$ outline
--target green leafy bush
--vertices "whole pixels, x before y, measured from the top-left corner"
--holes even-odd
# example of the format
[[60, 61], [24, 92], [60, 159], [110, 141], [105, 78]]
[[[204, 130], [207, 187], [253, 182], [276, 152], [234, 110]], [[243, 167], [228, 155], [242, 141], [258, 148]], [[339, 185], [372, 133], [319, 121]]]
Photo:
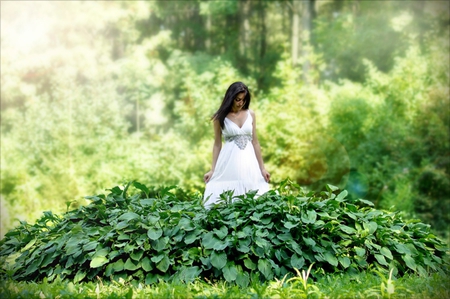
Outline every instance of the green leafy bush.
[[33, 225], [24, 222], [6, 234], [0, 245], [0, 260], [3, 265], [2, 275], [21, 281], [41, 281], [46, 278], [50, 281], [58, 277], [76, 282], [92, 280], [97, 277], [150, 284], [160, 281], [192, 281], [198, 277], [210, 280], [221, 279], [246, 287], [252, 281], [263, 281], [292, 276], [298, 271], [312, 266], [312, 275], [340, 272], [353, 274], [372, 268], [383, 273], [393, 272], [395, 276], [414, 271], [424, 276], [430, 272], [447, 272], [445, 244], [431, 233], [428, 225], [415, 221], [404, 222], [396, 213], [388, 213], [372, 208], [373, 203], [361, 199], [354, 201], [346, 199], [347, 191], [338, 192], [337, 188], [328, 184], [326, 192], [306, 194], [299, 186], [286, 180], [277, 188], [256, 199], [254, 191], [239, 197], [232, 203], [233, 193], [225, 192], [220, 203], [208, 210], [203, 207], [201, 195], [190, 195], [174, 187], [155, 189], [136, 182], [129, 183], [125, 188], [113, 187], [108, 195], [89, 196], [90, 204], [60, 215], [47, 212]]

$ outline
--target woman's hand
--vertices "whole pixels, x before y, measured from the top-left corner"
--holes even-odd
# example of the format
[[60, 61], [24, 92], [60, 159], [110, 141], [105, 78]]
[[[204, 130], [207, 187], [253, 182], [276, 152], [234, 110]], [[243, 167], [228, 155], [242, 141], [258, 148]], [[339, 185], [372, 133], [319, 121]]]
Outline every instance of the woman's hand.
[[270, 175], [269, 172], [267, 172], [264, 168], [261, 172], [262, 175], [266, 182], [269, 183], [270, 179]]
[[204, 182], [207, 183], [208, 183], [212, 176], [214, 172], [215, 171], [210, 170], [212, 171], [210, 171], [204, 175]]

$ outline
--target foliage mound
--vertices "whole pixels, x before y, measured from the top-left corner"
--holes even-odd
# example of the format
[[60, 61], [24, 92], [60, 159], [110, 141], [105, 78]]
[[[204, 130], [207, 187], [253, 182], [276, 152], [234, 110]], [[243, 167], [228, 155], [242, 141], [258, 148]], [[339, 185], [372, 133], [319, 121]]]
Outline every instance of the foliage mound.
[[252, 281], [263, 281], [293, 276], [301, 270], [312, 269], [311, 275], [319, 276], [326, 273], [357, 273], [370, 269], [401, 276], [407, 272], [416, 272], [422, 275], [432, 272], [446, 273], [448, 269], [445, 244], [430, 232], [430, 226], [417, 221], [404, 221], [398, 213], [375, 210], [370, 201], [346, 199], [347, 191], [339, 192], [336, 187], [327, 184], [327, 191], [306, 193], [297, 185], [286, 180], [277, 188], [255, 199], [255, 191], [233, 198], [232, 192], [225, 192], [220, 203], [208, 210], [203, 207], [201, 195], [188, 195], [175, 187], [152, 189], [138, 182], [131, 182], [123, 188], [115, 187], [106, 195], [89, 196], [90, 204], [60, 215], [47, 212], [33, 225], [23, 222], [16, 228], [8, 232], [0, 243], [0, 262], [4, 265], [0, 275], [22, 281], [52, 281], [57, 277], [78, 282], [97, 278], [151, 284], [160, 281], [193, 281], [198, 277], [210, 280], [221, 279], [246, 287]]

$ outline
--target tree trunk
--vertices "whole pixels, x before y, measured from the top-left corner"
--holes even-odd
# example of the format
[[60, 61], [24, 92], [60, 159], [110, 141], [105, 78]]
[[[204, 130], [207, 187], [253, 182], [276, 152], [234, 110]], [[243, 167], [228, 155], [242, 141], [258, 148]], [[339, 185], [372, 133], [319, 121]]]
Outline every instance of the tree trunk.
[[239, 28], [240, 32], [239, 37], [240, 41], [239, 45], [240, 55], [242, 57], [246, 57], [247, 51], [249, 49], [250, 29], [249, 14], [250, 6], [250, 2], [249, 0], [245, 0], [243, 1], [239, 1], [239, 8], [238, 12], [240, 17], [240, 26]]
[[310, 35], [312, 47], [316, 45], [315, 40], [315, 31], [314, 20], [315, 20], [317, 16], [316, 7], [316, 0], [311, 0], [310, 11], [310, 15], [311, 19], [310, 24]]
[[235, 39], [236, 35], [240, 34], [234, 30], [233, 29], [237, 26], [236, 22], [235, 15], [227, 14], [225, 20], [226, 18], [225, 27], [226, 31], [226, 35], [224, 41], [223, 50], [222, 54], [229, 52], [236, 54], [238, 53], [238, 50], [235, 50], [237, 45], [239, 41]]
[[196, 25], [196, 26], [193, 31], [194, 39], [194, 51], [200, 51], [204, 50], [204, 45], [203, 41], [204, 35], [204, 28], [203, 19], [201, 15], [200, 14], [200, 8], [198, 3], [196, 3], [193, 8], [193, 19]]
[[140, 113], [139, 96], [136, 100], [136, 124], [137, 128], [136, 129], [138, 134], [138, 138], [140, 138]]
[[266, 38], [267, 31], [265, 19], [266, 15], [265, 10], [265, 6], [263, 2], [261, 0], [259, 9], [260, 29], [260, 51], [259, 55], [261, 60], [264, 58], [266, 51], [266, 45], [267, 47]]
[[238, 1], [238, 11], [237, 11], [239, 26], [239, 34], [238, 38], [239, 40], [238, 58], [237, 62], [245, 75], [248, 71], [249, 60], [250, 42], [250, 30], [251, 32], [249, 16], [250, 18], [251, 1], [249, 0]]
[[206, 19], [206, 34], [205, 45], [207, 52], [211, 54], [211, 33], [212, 23], [212, 19], [210, 14], [207, 14]]
[[291, 48], [292, 62], [293, 66], [296, 66], [298, 62], [299, 52], [300, 46], [300, 20], [301, 2], [299, 1], [293, 0], [291, 8], [292, 8], [292, 31]]
[[260, 31], [259, 38], [260, 36], [259, 45], [259, 73], [257, 81], [258, 85], [259, 88], [263, 88], [264, 84], [264, 80], [267, 76], [266, 77], [265, 61], [264, 61], [266, 53], [267, 45], [266, 34], [267, 36], [266, 17], [266, 6], [265, 4], [262, 0], [259, 4], [259, 25]]
[[[287, 5], [283, 5], [281, 9], [282, 19], [282, 32], [289, 32], [289, 28], [288, 30], [289, 24], [290, 15], [289, 13], [289, 9]], [[289, 37], [290, 39], [290, 34]]]
[[307, 84], [309, 81], [309, 76], [310, 62], [308, 57], [310, 53], [307, 46], [310, 41], [311, 28], [312, 20], [312, 13], [311, 13], [313, 9], [312, 5], [311, 0], [303, 1], [302, 24], [302, 41], [306, 44], [302, 48], [301, 54], [303, 62], [302, 69], [302, 75], [303, 79]]

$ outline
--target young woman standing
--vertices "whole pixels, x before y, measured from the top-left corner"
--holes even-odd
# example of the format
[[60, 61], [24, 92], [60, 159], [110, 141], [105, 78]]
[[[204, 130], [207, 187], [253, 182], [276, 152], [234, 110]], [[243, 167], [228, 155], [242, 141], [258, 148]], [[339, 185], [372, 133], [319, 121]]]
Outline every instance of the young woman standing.
[[[214, 125], [214, 140], [212, 160], [212, 167], [210, 171], [204, 175], [204, 180], [206, 184], [204, 196], [205, 201], [205, 206], [209, 207], [218, 201], [223, 192], [231, 190], [234, 196], [241, 195], [253, 190], [258, 190], [257, 194], [260, 195], [268, 191], [269, 187], [270, 174], [265, 169], [261, 153], [261, 149], [256, 134], [256, 122], [255, 113], [249, 107], [251, 99], [251, 95], [246, 85], [241, 82], [236, 82], [231, 84], [226, 92], [221, 105], [212, 118]], [[222, 138], [223, 136], [224, 142], [222, 147]]]

